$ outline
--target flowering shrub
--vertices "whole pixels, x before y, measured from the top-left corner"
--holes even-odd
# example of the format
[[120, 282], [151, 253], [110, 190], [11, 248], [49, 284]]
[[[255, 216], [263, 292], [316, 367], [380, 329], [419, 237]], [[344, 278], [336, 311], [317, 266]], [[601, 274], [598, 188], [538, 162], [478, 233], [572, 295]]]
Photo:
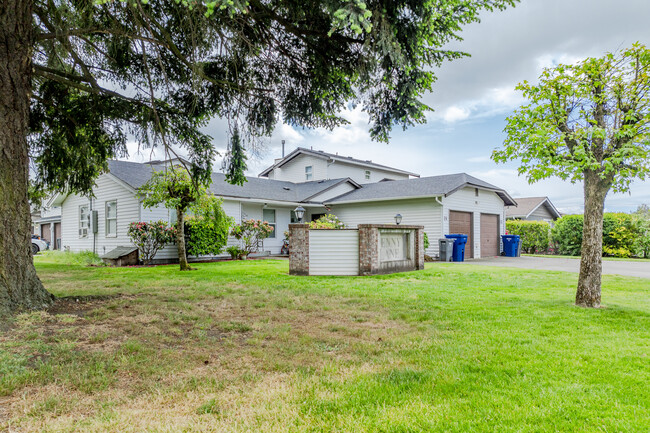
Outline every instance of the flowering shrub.
[[274, 229], [268, 222], [260, 220], [249, 219], [234, 227], [231, 233], [236, 239], [241, 240], [243, 244], [242, 249], [247, 254], [257, 251], [259, 243], [264, 239], [268, 238]]
[[340, 221], [336, 215], [328, 214], [323, 216], [316, 220], [309, 223], [309, 229], [345, 229], [345, 224]]
[[157, 221], [155, 222], [132, 222], [129, 226], [128, 233], [133, 243], [138, 249], [142, 260], [144, 264], [149, 264], [157, 253], [165, 244], [172, 243], [176, 237], [177, 232], [175, 227], [170, 227], [165, 221]]

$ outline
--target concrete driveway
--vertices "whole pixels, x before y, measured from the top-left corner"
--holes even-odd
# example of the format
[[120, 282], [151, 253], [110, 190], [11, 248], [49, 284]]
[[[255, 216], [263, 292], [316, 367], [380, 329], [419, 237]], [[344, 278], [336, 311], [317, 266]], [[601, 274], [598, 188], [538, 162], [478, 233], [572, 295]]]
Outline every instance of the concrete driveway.
[[[548, 257], [492, 257], [465, 261], [466, 264], [530, 269], [560, 271], [579, 273], [580, 259], [575, 259]], [[646, 278], [650, 279], [650, 261], [615, 261], [603, 260], [603, 274], [614, 274], [632, 277]]]

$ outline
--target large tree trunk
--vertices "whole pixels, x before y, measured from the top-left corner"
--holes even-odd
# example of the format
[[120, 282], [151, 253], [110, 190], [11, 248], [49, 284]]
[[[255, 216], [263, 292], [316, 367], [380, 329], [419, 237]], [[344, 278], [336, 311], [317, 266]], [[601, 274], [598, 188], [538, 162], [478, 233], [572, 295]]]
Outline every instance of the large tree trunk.
[[185, 239], [184, 228], [184, 211], [180, 209], [177, 209], [177, 239], [176, 241], [179, 260], [180, 268], [181, 271], [190, 270], [191, 268], [188, 263], [187, 259]]
[[592, 171], [586, 171], [584, 178], [584, 198], [585, 202], [580, 271], [576, 296], [576, 305], [586, 307], [599, 308], [601, 300], [602, 249], [604, 203], [605, 198], [611, 186], [611, 182], [600, 178], [598, 174]]
[[29, 165], [27, 140], [31, 70], [32, 15], [30, 0], [1, 0], [0, 5], [0, 315], [26, 308], [42, 308], [50, 304], [53, 298], [44, 288], [37, 276], [31, 254], [31, 218], [28, 197], [28, 169]]

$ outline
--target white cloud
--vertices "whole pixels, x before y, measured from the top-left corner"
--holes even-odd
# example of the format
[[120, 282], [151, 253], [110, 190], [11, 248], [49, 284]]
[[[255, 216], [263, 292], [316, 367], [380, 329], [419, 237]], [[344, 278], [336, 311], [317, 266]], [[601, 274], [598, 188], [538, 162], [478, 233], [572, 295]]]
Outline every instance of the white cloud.
[[456, 106], [451, 106], [444, 111], [443, 118], [445, 122], [452, 123], [467, 119], [470, 115], [471, 111], [469, 108]]

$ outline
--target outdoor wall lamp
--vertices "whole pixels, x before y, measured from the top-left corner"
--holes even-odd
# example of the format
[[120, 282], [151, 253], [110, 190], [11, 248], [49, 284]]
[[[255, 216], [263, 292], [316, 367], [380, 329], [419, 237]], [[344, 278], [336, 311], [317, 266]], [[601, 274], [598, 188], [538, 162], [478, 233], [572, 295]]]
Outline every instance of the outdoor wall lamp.
[[298, 219], [299, 223], [302, 223], [303, 217], [305, 213], [305, 209], [301, 206], [299, 206], [293, 210], [295, 214]]
[[397, 226], [398, 225], [401, 223], [402, 219], [402, 215], [398, 213], [399, 214], [396, 214], [394, 218]]

